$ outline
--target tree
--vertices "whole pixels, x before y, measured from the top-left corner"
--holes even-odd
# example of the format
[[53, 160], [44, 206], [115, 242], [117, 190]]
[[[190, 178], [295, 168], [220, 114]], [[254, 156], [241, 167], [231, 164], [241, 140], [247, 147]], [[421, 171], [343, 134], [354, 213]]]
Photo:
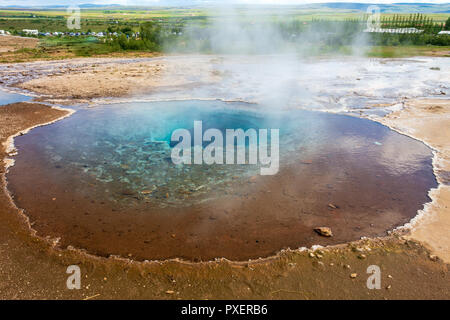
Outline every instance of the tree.
[[161, 30], [160, 26], [153, 22], [147, 22], [140, 25], [140, 36], [142, 40], [150, 42], [154, 44], [159, 45], [161, 44]]
[[450, 30], [450, 16], [446, 21], [445, 23], [444, 30]]

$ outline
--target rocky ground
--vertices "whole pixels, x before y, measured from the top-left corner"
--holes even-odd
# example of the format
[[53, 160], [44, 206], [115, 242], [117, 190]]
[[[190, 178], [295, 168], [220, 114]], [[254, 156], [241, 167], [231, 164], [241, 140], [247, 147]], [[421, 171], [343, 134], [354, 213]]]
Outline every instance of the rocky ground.
[[111, 59], [92, 58], [86, 59], [76, 59], [65, 62], [61, 61], [41, 62], [0, 66], [2, 76], [0, 80], [3, 84], [14, 85], [19, 88], [38, 93], [44, 98], [64, 100], [68, 102], [86, 102], [93, 98], [134, 96], [144, 93], [188, 90], [193, 87], [198, 87], [205, 83], [211, 85], [220, 78], [213, 72], [212, 64], [204, 64], [200, 61], [182, 59], [174, 57], [169, 62], [164, 58], [147, 58], [131, 59], [127, 58]]

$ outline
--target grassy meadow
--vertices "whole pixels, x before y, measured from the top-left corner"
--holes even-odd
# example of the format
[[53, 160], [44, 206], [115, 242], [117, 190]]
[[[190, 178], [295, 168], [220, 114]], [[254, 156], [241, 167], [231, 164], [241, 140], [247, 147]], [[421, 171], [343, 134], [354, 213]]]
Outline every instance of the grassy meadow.
[[[289, 36], [298, 34], [301, 43], [301, 34], [318, 31], [321, 35], [335, 33], [336, 25], [341, 33], [326, 37], [322, 36], [314, 43], [308, 43], [310, 55], [332, 54], [343, 55], [351, 53], [350, 45], [352, 40], [364, 24], [364, 12], [352, 9], [334, 9], [321, 7], [313, 8], [285, 7], [276, 11], [271, 7], [261, 7], [250, 12], [246, 7], [239, 7], [232, 11], [202, 8], [137, 8], [114, 7], [97, 9], [81, 9], [81, 30], [71, 30], [67, 28], [67, 20], [69, 13], [62, 9], [46, 10], [16, 9], [12, 10], [0, 9], [0, 30], [5, 30], [14, 35], [21, 35], [22, 29], [36, 29], [40, 32], [72, 32], [89, 33], [94, 32], [119, 33], [115, 38], [100, 38], [88, 35], [72, 37], [67, 36], [37, 36], [40, 40], [37, 48], [26, 48], [13, 52], [0, 52], [0, 62], [16, 62], [39, 59], [58, 59], [79, 56], [108, 55], [138, 55], [162, 52], [168, 47], [177, 52], [187, 53], [191, 52], [214, 53], [214, 49], [204, 39], [203, 31], [216, 24], [220, 24], [222, 20], [238, 19], [241, 24], [250, 27], [259, 24], [269, 24], [277, 26], [290, 42]], [[445, 55], [450, 45], [450, 36], [431, 36], [425, 35], [384, 35], [371, 37], [364, 51], [370, 57], [393, 57], [425, 55], [438, 51]], [[386, 12], [381, 15], [386, 27], [395, 20], [395, 26], [408, 27], [407, 21], [412, 19], [412, 14], [407, 12], [393, 13]], [[436, 30], [442, 29], [450, 14], [442, 13], [423, 14], [422, 19]], [[135, 36], [139, 33], [148, 35], [148, 39]], [[185, 31], [187, 27], [195, 31], [188, 35]]]

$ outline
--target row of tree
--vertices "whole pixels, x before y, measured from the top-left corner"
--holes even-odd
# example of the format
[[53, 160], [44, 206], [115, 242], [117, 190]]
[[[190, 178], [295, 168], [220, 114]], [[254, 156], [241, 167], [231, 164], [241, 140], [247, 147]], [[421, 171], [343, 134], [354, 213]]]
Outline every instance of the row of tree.
[[[437, 35], [438, 31], [450, 28], [450, 18], [443, 24], [435, 24], [432, 19], [419, 14], [415, 14], [408, 17], [397, 15], [382, 18], [381, 23], [382, 27], [395, 29], [402, 28], [415, 28], [426, 31], [419, 33], [396, 34], [388, 33], [363, 33], [362, 31], [368, 27], [364, 18], [339, 21], [313, 19], [312, 21], [306, 22], [295, 20], [279, 22], [264, 22], [260, 24], [244, 24], [239, 30], [250, 38], [263, 38], [274, 45], [264, 47], [264, 51], [269, 47], [276, 51], [287, 45], [294, 47], [309, 44], [324, 44], [330, 47], [337, 47], [356, 44], [357, 40], [364, 44], [375, 45], [450, 45], [450, 35]], [[214, 50], [211, 39], [212, 33], [210, 25], [185, 28], [178, 22], [174, 25], [158, 23], [156, 20], [139, 24], [138, 35], [130, 26], [116, 27], [120, 34], [105, 41], [115, 50], [142, 50], [159, 51], [165, 48], [172, 48], [176, 50], [187, 48], [209, 52]], [[237, 49], [241, 34], [225, 35], [223, 45], [231, 50]], [[257, 45], [263, 41], [256, 41], [253, 50], [258, 50]], [[271, 32], [263, 32], [267, 29]]]
[[132, 29], [127, 27], [122, 30], [119, 36], [108, 39], [106, 43], [111, 46], [115, 49], [122, 50], [138, 50], [161, 51], [164, 38], [164, 34], [160, 25], [155, 22], [150, 21], [140, 24], [139, 29], [139, 37], [132, 37], [131, 35], [133, 34]]

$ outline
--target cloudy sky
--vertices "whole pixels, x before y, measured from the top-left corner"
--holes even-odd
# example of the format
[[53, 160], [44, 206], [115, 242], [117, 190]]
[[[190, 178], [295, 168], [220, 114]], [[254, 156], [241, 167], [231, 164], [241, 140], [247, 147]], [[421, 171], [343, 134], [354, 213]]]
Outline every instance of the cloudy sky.
[[25, 6], [65, 5], [90, 3], [91, 4], [111, 4], [134, 5], [153, 5], [162, 4], [166, 5], [175, 4], [180, 5], [178, 4], [206, 3], [204, 4], [222, 3], [227, 2], [231, 3], [274, 4], [301, 4], [327, 2], [347, 2], [370, 3], [386, 3], [386, 4], [395, 2], [408, 3], [449, 3], [450, 0], [418, 0], [420, 1], [406, 0], [391, 1], [385, 0], [339, 0], [335, 1], [329, 0], [48, 0], [44, 1], [40, 0], [0, 0], [0, 6], [16, 5]]

